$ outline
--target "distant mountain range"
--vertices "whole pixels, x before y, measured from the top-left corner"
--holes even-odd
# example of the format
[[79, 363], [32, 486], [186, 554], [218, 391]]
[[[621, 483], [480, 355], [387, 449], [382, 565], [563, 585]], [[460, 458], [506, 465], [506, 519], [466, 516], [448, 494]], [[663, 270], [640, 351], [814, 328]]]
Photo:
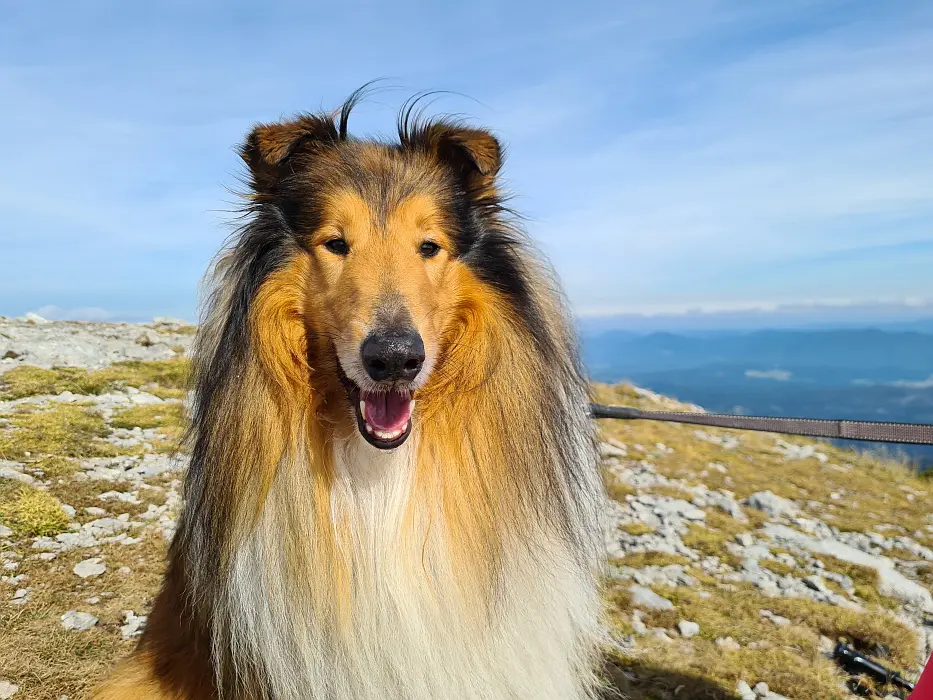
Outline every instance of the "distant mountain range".
[[[745, 414], [933, 423], [933, 333], [913, 330], [838, 329], [834, 330], [773, 330], [749, 332], [711, 331], [688, 333], [641, 333], [625, 330], [583, 334], [584, 359], [593, 380], [610, 382], [628, 380], [658, 392], [701, 405], [712, 411]], [[933, 449], [909, 448], [904, 451], [924, 464], [933, 464]]]

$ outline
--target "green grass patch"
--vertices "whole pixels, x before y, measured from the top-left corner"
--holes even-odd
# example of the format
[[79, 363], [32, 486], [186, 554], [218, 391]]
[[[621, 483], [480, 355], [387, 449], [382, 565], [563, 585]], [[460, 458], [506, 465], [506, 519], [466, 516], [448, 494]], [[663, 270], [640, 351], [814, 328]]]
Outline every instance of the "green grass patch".
[[180, 434], [184, 427], [186, 419], [183, 405], [179, 403], [166, 403], [164, 404], [150, 404], [130, 407], [115, 413], [111, 421], [113, 427], [131, 429], [138, 426], [143, 429], [152, 428], [158, 428], [173, 434]]
[[10, 493], [8, 489], [0, 501], [0, 520], [18, 535], [27, 537], [56, 535], [67, 530], [69, 526], [69, 520], [59, 501], [49, 493], [24, 485], [19, 485]]
[[708, 556], [714, 556], [721, 557], [729, 553], [725, 546], [729, 538], [725, 533], [699, 525], [693, 524], [687, 534], [682, 537], [683, 543], [688, 547]]
[[915, 664], [919, 652], [917, 635], [907, 626], [890, 616], [876, 612], [858, 612], [833, 605], [802, 598], [772, 598], [764, 607], [797, 623], [813, 627], [831, 639], [843, 637], [853, 642], [856, 646], [869, 652], [878, 649], [887, 650], [882, 656], [902, 668], [910, 668]]
[[653, 533], [655, 530], [647, 524], [639, 522], [634, 522], [630, 523], [626, 523], [620, 526], [621, 530], [633, 536], [640, 536]]
[[626, 497], [635, 494], [635, 490], [629, 485], [616, 477], [604, 469], [602, 473], [603, 479], [604, 487], [608, 496], [615, 501], [623, 504], [626, 503]]
[[32, 468], [37, 469], [42, 471], [46, 479], [51, 478], [61, 478], [70, 476], [79, 471], [80, 467], [78, 463], [71, 459], [55, 456], [48, 456], [28, 465]]
[[759, 562], [761, 566], [779, 575], [787, 575], [791, 574], [795, 571], [795, 567], [789, 565], [781, 561], [770, 559], [763, 559]]
[[690, 564], [689, 560], [681, 555], [654, 551], [628, 554], [613, 561], [620, 566], [626, 566], [636, 569], [640, 569], [649, 566], [664, 566], [675, 564], [686, 566]]
[[900, 601], [882, 595], [878, 592], [879, 576], [877, 570], [871, 567], [853, 564], [829, 555], [820, 554], [818, 558], [823, 563], [826, 570], [845, 575], [852, 580], [856, 595], [866, 603], [877, 605], [884, 608], [894, 610], [900, 608]]
[[101, 416], [82, 407], [68, 404], [54, 404], [47, 410], [22, 410], [9, 417], [10, 432], [0, 436], [0, 458], [18, 461], [31, 461], [46, 455], [77, 458], [84, 457], [105, 457], [117, 454], [116, 448], [99, 439], [109, 434], [110, 430]]
[[8, 400], [47, 394], [58, 394], [67, 390], [77, 394], [99, 394], [126, 386], [138, 387], [149, 384], [156, 388], [183, 396], [188, 379], [189, 363], [184, 357], [166, 360], [150, 361], [129, 361], [117, 363], [104, 369], [89, 371], [81, 368], [61, 367], [47, 369], [26, 365], [21, 365], [0, 376], [0, 399]]

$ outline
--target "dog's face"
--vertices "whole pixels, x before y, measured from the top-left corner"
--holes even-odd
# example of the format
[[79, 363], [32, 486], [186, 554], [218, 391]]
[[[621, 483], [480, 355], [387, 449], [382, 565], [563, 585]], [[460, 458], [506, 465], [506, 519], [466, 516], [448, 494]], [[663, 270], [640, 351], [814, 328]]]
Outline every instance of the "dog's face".
[[489, 188], [499, 164], [499, 144], [486, 132], [459, 129], [435, 134], [421, 142], [391, 146], [372, 142], [327, 138], [320, 123], [299, 121], [256, 128], [243, 153], [252, 167], [258, 198], [270, 200], [287, 220], [305, 259], [303, 281], [308, 334], [320, 366], [332, 367], [345, 393], [361, 436], [372, 445], [384, 450], [402, 445], [411, 433], [418, 390], [428, 385], [444, 354], [444, 340], [472, 274], [464, 257], [477, 234], [472, 225], [471, 202]]
[[452, 236], [437, 197], [429, 192], [414, 192], [389, 204], [383, 211], [364, 192], [339, 185], [323, 199], [320, 224], [309, 238], [311, 262], [307, 286], [309, 299], [313, 299], [313, 322], [327, 331], [362, 437], [378, 448], [398, 447], [410, 434], [415, 391], [429, 382], [441, 348], [441, 338], [457, 299], [461, 276], [456, 268], [461, 265], [452, 255]]

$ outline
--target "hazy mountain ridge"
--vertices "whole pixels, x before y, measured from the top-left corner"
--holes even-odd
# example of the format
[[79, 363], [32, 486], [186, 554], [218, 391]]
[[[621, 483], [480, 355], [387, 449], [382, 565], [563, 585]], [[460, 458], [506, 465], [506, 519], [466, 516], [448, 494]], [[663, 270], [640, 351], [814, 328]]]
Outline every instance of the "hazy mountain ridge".
[[[876, 329], [839, 329], [814, 331], [782, 330], [704, 334], [682, 334], [666, 332], [640, 334], [629, 331], [611, 331], [596, 335], [584, 335], [584, 360], [594, 380], [612, 382], [626, 379], [653, 390], [719, 412], [907, 422], [933, 422], [933, 334], [910, 331], [892, 331]], [[925, 464], [933, 463], [933, 449], [910, 447], [905, 451]]]

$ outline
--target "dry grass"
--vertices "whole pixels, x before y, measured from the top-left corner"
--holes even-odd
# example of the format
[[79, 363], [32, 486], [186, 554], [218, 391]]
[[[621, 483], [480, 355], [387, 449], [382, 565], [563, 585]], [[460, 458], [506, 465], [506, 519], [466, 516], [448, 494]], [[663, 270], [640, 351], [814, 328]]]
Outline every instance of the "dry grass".
[[[849, 575], [870, 612], [860, 613], [803, 599], [766, 597], [744, 583], [728, 589], [680, 556], [646, 551], [614, 562], [630, 568], [682, 564], [699, 582], [697, 588], [657, 588], [657, 592], [675, 603], [674, 611], [645, 613], [646, 624], [671, 629], [683, 618], [701, 625], [698, 638], [663, 641], [647, 636], [638, 636], [636, 649], [616, 658], [607, 670], [616, 686], [633, 700], [659, 700], [663, 698], [733, 698], [736, 681], [767, 682], [772, 689], [794, 699], [843, 700], [842, 673], [819, 652], [820, 635], [846, 638], [867, 652], [879, 654], [892, 666], [910, 667], [915, 661], [917, 640], [907, 628], [879, 609], [895, 603], [877, 594], [877, 572], [821, 556], [826, 569]], [[26, 606], [12, 606], [7, 595], [0, 599], [0, 665], [2, 676], [20, 685], [22, 697], [39, 700], [83, 697], [115, 659], [129, 652], [134, 643], [120, 640], [123, 609], [145, 614], [161, 578], [165, 544], [157, 534], [134, 546], [109, 545], [62, 554], [51, 563], [25, 558], [18, 571], [29, 575], [30, 601]], [[929, 497], [909, 501], [901, 485], [925, 494], [933, 488], [933, 482], [917, 478], [899, 465], [825, 446], [826, 465], [814, 459], [787, 461], [775, 447], [775, 435], [739, 433], [740, 447], [734, 450], [694, 438], [692, 427], [642, 422], [600, 421], [603, 434], [631, 445], [642, 444], [659, 474], [732, 491], [740, 498], [765, 489], [802, 502], [815, 501], [821, 516], [841, 527], [866, 529], [885, 521], [911, 534], [927, 524]], [[18, 534], [62, 527], [61, 520], [28, 519], [35, 513], [61, 513], [60, 502], [77, 508], [79, 524], [93, 518], [82, 513], [84, 507], [103, 507], [109, 514], [136, 514], [165, 501], [165, 489], [139, 489], [140, 504], [99, 500], [102, 491], [129, 489], [127, 485], [81, 480], [76, 457], [134, 453], [136, 448], [116, 448], [100, 439], [113, 427], [157, 428], [167, 439], [153, 448], [167, 450], [186, 420], [180, 403], [137, 406], [116, 413], [110, 425], [82, 406], [55, 404], [46, 409], [23, 408], [7, 417], [8, 426], [0, 429], [0, 458], [19, 459], [49, 482], [47, 493], [0, 479], [0, 515]], [[184, 397], [187, 362], [181, 359], [155, 363], [128, 363], [91, 373], [70, 369], [40, 370], [21, 368], [0, 378], [0, 395], [7, 397], [66, 391], [94, 393], [130, 385], [166, 398]], [[748, 508], [744, 523], [710, 507], [704, 525], [694, 524], [683, 538], [688, 547], [738, 566], [727, 546], [739, 533], [754, 533], [768, 518]], [[610, 627], [618, 634], [632, 634], [629, 584], [608, 585]], [[64, 631], [59, 616], [71, 608], [99, 616], [101, 624], [85, 634]], [[596, 387], [597, 400], [648, 408], [652, 405], [628, 387]], [[109, 570], [99, 578], [81, 580], [71, 572], [75, 563], [90, 556], [102, 556]], [[637, 491], [605, 471], [604, 478], [610, 496], [621, 503]], [[761, 608], [789, 618], [793, 624], [781, 628], [758, 614]], [[655, 493], [690, 500], [690, 494], [674, 486], [651, 489]], [[715, 638], [731, 636], [743, 647], [735, 651], [717, 648]], [[622, 528], [634, 537], [651, 533], [650, 526], [634, 522]], [[933, 565], [916, 568], [917, 578], [933, 586]], [[782, 574], [793, 570], [781, 562], [763, 559], [762, 565]], [[166, 474], [148, 481], [163, 487], [176, 475]], [[93, 605], [84, 601], [104, 592], [114, 592]], [[32, 553], [27, 539], [17, 544], [24, 556]], [[670, 455], [654, 448], [659, 441], [675, 450]], [[27, 513], [14, 524], [7, 512]], [[118, 573], [121, 565], [133, 569], [131, 576]], [[712, 462], [723, 465], [725, 473], [709, 466]], [[763, 642], [763, 648], [748, 648], [751, 642]]]
[[819, 560], [823, 563], [826, 570], [846, 575], [852, 580], [855, 593], [865, 604], [875, 605], [888, 609], [897, 609], [900, 605], [900, 601], [881, 595], [878, 591], [879, 575], [877, 570], [873, 568], [850, 563], [829, 555], [820, 555]]
[[15, 399], [38, 395], [55, 394], [67, 391], [77, 394], [99, 394], [126, 386], [139, 387], [152, 384], [153, 393], [158, 390], [168, 391], [175, 397], [186, 387], [189, 363], [183, 358], [149, 362], [135, 361], [120, 362], [104, 369], [88, 371], [80, 368], [64, 367], [45, 369], [27, 365], [22, 365], [0, 375], [0, 399]]
[[[165, 544], [160, 536], [151, 536], [134, 546], [107, 545], [94, 550], [84, 550], [62, 554], [50, 563], [30, 559], [23, 562], [22, 572], [29, 576], [30, 600], [26, 606], [14, 606], [6, 600], [0, 603], [0, 665], [3, 677], [19, 685], [21, 697], [33, 700], [58, 700], [63, 694], [75, 699], [86, 697], [91, 687], [99, 681], [116, 659], [131, 652], [134, 642], [121, 640], [120, 629], [124, 610], [146, 611], [162, 577]], [[70, 609], [91, 613], [100, 619], [100, 623], [88, 632], [65, 631], [61, 626], [60, 615]], [[84, 580], [73, 574], [72, 569], [76, 563], [89, 556], [101, 556], [108, 571], [100, 577]], [[102, 596], [96, 605], [85, 602], [91, 596]], [[119, 569], [125, 566], [131, 568], [131, 575], [121, 574]], [[106, 592], [114, 594], [106, 597], [100, 595]]]
[[654, 551], [649, 551], [640, 553], [628, 554], [614, 562], [619, 565], [639, 569], [649, 566], [666, 566], [674, 564], [686, 566], [690, 564], [689, 560], [681, 555]]
[[56, 456], [46, 456], [30, 464], [31, 469], [35, 472], [41, 472], [44, 479], [58, 479], [67, 477], [72, 475], [80, 469], [79, 465], [75, 460]]
[[926, 587], [933, 591], [933, 564], [924, 564], [918, 567], [917, 567], [915, 571], [918, 578]]
[[[883, 652], [882, 657], [894, 666], [909, 667], [915, 662], [917, 651], [916, 637], [908, 628], [893, 618], [874, 612], [861, 613], [800, 598], [769, 598], [746, 586], [734, 591], [722, 590], [706, 599], [696, 591], [681, 587], [658, 589], [658, 593], [675, 603], [674, 610], [645, 612], [644, 619], [649, 626], [672, 628], [683, 618], [700, 624], [700, 643], [693, 643], [689, 652], [679, 651], [677, 646], [642, 638], [634, 658], [650, 658], [654, 665], [671, 673], [698, 674], [699, 679], [731, 691], [740, 678], [752, 683], [763, 680], [775, 691], [793, 698], [828, 698], [845, 697], [839, 692], [840, 672], [819, 653], [819, 634], [835, 639], [844, 637], [867, 652]], [[632, 608], [629, 593], [616, 589], [607, 595], [615, 617], [630, 615]], [[763, 608], [790, 619], [793, 624], [781, 628], [759, 615]], [[725, 651], [710, 643], [728, 635], [744, 647], [736, 651]], [[752, 642], [765, 645], [766, 649], [746, 648]]]
[[125, 492], [131, 488], [125, 484], [86, 480], [59, 480], [49, 485], [49, 492], [61, 501], [75, 508], [77, 512], [75, 519], [79, 523], [99, 517], [85, 514], [82, 509], [89, 507], [103, 508], [108, 514], [117, 515], [125, 513], [133, 516], [146, 511], [148, 502], [160, 505], [164, 502], [164, 493], [150, 489], [139, 489], [139, 503], [133, 503], [116, 499], [104, 500], [99, 498], [101, 493], [110, 491]]
[[[646, 637], [639, 638], [638, 649], [619, 660], [640, 677], [640, 683], [627, 689], [632, 698], [668, 697], [660, 693], [677, 687], [668, 685], [672, 678], [678, 679], [684, 697], [709, 697], [734, 698], [734, 688], [739, 679], [751, 682], [766, 681], [773, 690], [794, 698], [843, 698], [840, 688], [841, 673], [819, 653], [819, 636], [814, 630], [801, 626], [778, 627], [761, 617], [759, 610], [770, 606], [771, 600], [751, 591], [726, 592], [705, 600], [698, 592], [683, 588], [664, 588], [657, 591], [674, 602], [675, 610], [646, 612], [643, 617], [646, 625], [673, 628], [679, 620], [688, 619], [700, 624], [700, 637], [689, 642], [665, 642]], [[612, 591], [609, 597], [616, 616], [631, 613], [630, 596]], [[715, 638], [730, 636], [743, 646], [735, 651], [721, 649], [714, 644]], [[752, 649], [747, 647], [750, 642], [765, 643], [770, 648]]]
[[794, 699], [844, 700], [849, 695], [842, 690], [843, 677], [835, 666], [817, 652], [778, 647], [768, 649], [727, 651], [706, 640], [697, 640], [690, 644], [647, 639], [637, 654], [620, 656], [617, 663], [625, 668], [629, 675], [618, 672], [610, 674], [612, 684], [627, 698], [634, 700], [659, 700], [663, 698], [702, 698], [710, 700], [735, 700], [735, 685], [740, 680], [766, 681], [772, 690]]
[[688, 547], [708, 556], [722, 556], [728, 552], [725, 546], [730, 539], [725, 533], [701, 525], [693, 524], [687, 534], [682, 537], [684, 544]]
[[626, 497], [635, 494], [635, 490], [626, 483], [618, 479], [604, 469], [603, 476], [604, 486], [609, 497], [614, 500], [620, 503], [626, 503]]
[[877, 611], [859, 612], [802, 598], [773, 598], [767, 607], [777, 614], [787, 617], [797, 624], [804, 624], [819, 631], [831, 639], [846, 638], [865, 651], [889, 660], [898, 667], [912, 667], [916, 662], [919, 652], [917, 635], [908, 627], [893, 617]]
[[[711, 436], [731, 435], [739, 440], [739, 447], [729, 451], [718, 444], [694, 438], [694, 432], [700, 427], [647, 421], [599, 420], [603, 434], [629, 444], [653, 445], [660, 442], [674, 449], [671, 454], [656, 454], [652, 459], [658, 472], [669, 477], [704, 483], [711, 489], [729, 489], [740, 499], [759, 491], [770, 490], [782, 497], [819, 504], [820, 509], [814, 513], [842, 530], [868, 531], [881, 522], [903, 527], [906, 532], [914, 532], [926, 524], [933, 487], [929, 478], [920, 477], [906, 465], [872, 454], [859, 454], [828, 443], [820, 443], [817, 449], [829, 458], [823, 464], [814, 458], [787, 461], [776, 445], [778, 435], [707, 428], [699, 428]], [[616, 403], [642, 408], [658, 408], [653, 403], [638, 396], [629, 386], [594, 385], [595, 400], [605, 403]], [[812, 440], [784, 437], [791, 444], [815, 444]], [[911, 501], [902, 486], [920, 494]], [[711, 463], [723, 464], [726, 473], [710, 468]], [[830, 497], [834, 493], [843, 496], [838, 500]]]
[[[884, 610], [899, 608], [898, 602], [877, 593], [877, 572], [820, 555], [827, 570], [848, 575], [868, 612], [861, 613], [803, 598], [768, 598], [744, 583], [731, 590], [699, 575], [701, 590], [658, 588], [657, 592], [675, 603], [675, 610], [644, 613], [645, 624], [672, 629], [681, 618], [696, 621], [701, 627], [699, 639], [665, 642], [639, 636], [636, 649], [616, 662], [638, 680], [612, 674], [624, 695], [636, 700], [681, 697], [733, 698], [738, 679], [753, 683], [764, 680], [774, 690], [791, 698], [844, 698], [842, 672], [819, 652], [820, 634], [835, 640], [842, 637], [891, 666], [911, 670], [917, 662], [917, 636]], [[920, 541], [929, 517], [933, 483], [902, 464], [877, 455], [859, 454], [825, 443], [816, 447], [829, 458], [824, 463], [814, 458], [787, 460], [777, 446], [778, 435], [700, 428], [709, 436], [736, 436], [740, 445], [733, 450], [693, 436], [698, 427], [654, 422], [602, 420], [599, 424], [604, 437], [644, 445], [658, 474], [733, 492], [738, 499], [766, 489], [802, 504], [805, 510], [842, 530], [869, 531], [884, 522]], [[741, 563], [726, 548], [741, 532], [753, 533], [769, 519], [763, 513], [743, 507], [748, 522], [742, 522], [710, 507], [705, 523], [692, 525], [682, 541], [704, 555], [715, 555], [734, 567]], [[607, 593], [613, 627], [621, 633], [631, 634], [631, 596], [619, 586]], [[629, 387], [595, 387], [596, 401], [646, 408], [659, 408]], [[761, 565], [777, 573], [803, 575], [787, 561], [761, 559]], [[792, 624], [782, 628], [759, 615], [762, 608], [791, 619]], [[743, 646], [735, 652], [716, 647], [715, 638], [731, 636]], [[920, 565], [915, 578], [933, 586], [933, 565]], [[617, 563], [629, 566], [648, 565], [649, 559], [626, 557]], [[651, 449], [657, 442], [673, 449], [671, 454]], [[814, 441], [784, 437], [789, 443], [810, 444]], [[762, 642], [764, 648], [748, 649], [750, 642]], [[666, 410], [685, 410], [667, 405]]]
[[761, 567], [765, 568], [781, 576], [794, 574], [796, 570], [796, 567], [787, 564], [781, 561], [770, 559], [764, 559], [760, 561]]
[[633, 522], [622, 525], [620, 529], [630, 535], [635, 536], [640, 536], [653, 533], [655, 529], [644, 523], [640, 522]]
[[654, 495], [658, 495], [680, 500], [691, 501], [693, 494], [686, 490], [675, 485], [659, 485], [644, 489], [644, 492]]

